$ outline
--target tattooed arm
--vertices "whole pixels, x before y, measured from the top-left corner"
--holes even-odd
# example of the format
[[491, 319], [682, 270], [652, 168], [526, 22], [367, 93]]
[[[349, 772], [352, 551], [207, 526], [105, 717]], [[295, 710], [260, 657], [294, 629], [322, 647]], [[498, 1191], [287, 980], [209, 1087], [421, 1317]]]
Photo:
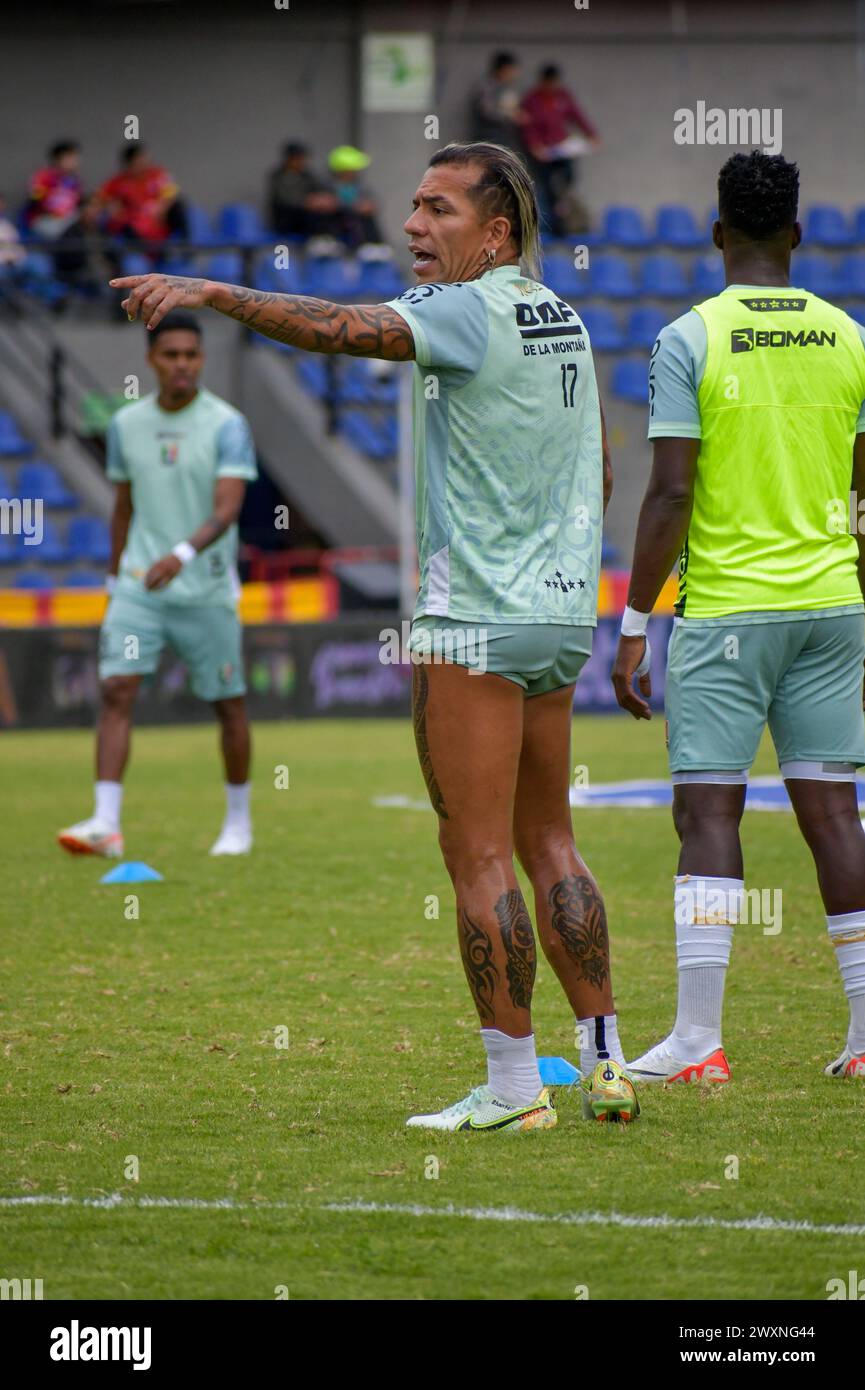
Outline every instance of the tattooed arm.
[[323, 299], [266, 292], [206, 280], [152, 273], [146, 275], [121, 277], [110, 281], [110, 286], [131, 291], [122, 303], [131, 321], [140, 316], [151, 330], [171, 309], [210, 307], [265, 336], [312, 352], [335, 353], [402, 361], [414, 359], [414, 340], [406, 321], [388, 305], [339, 305]]

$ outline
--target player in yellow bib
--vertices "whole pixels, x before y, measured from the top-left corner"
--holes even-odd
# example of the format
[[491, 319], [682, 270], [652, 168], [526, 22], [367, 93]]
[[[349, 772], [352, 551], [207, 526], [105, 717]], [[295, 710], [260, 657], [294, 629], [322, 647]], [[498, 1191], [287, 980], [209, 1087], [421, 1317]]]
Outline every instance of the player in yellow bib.
[[724, 257], [727, 288], [663, 330], [651, 356], [649, 437], [654, 441], [653, 469], [638, 526], [629, 596], [613, 676], [618, 702], [636, 718], [650, 718], [648, 678], [632, 679], [645, 650], [647, 620], [678, 553], [679, 593], [669, 650], [665, 696], [675, 825], [681, 842], [675, 900], [679, 992], [677, 1018], [671, 1035], [628, 1066], [645, 1081], [730, 1079], [721, 1034], [723, 990], [735, 924], [749, 920], [739, 828], [750, 767], [767, 723], [798, 822], [811, 853], [851, 1013], [846, 1044], [826, 1074], [865, 1077], [865, 839], [857, 804], [855, 770], [865, 762], [863, 695], [865, 547], [847, 524], [850, 489], [865, 491], [865, 334], [843, 311], [790, 283], [790, 257], [800, 241], [797, 168], [782, 157], [755, 152], [733, 156], [720, 171], [714, 241]]

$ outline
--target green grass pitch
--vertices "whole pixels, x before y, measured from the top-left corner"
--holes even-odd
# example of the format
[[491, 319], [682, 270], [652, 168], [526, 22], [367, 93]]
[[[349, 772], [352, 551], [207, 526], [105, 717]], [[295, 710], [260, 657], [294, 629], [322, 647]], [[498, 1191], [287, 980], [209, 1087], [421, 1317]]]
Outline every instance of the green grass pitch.
[[[859, 1175], [865, 1086], [826, 1080], [821, 1068], [842, 1046], [847, 1015], [809, 858], [790, 814], [750, 814], [745, 821], [748, 885], [783, 889], [783, 932], [739, 928], [728, 985], [725, 1041], [735, 1080], [729, 1088], [642, 1090], [643, 1118], [628, 1130], [586, 1124], [573, 1094], [559, 1091], [559, 1127], [529, 1136], [434, 1135], [404, 1130], [406, 1114], [456, 1100], [483, 1077], [482, 1050], [457, 951], [451, 889], [439, 857], [432, 812], [373, 808], [374, 795], [424, 796], [408, 722], [265, 724], [255, 729], [255, 853], [246, 861], [208, 859], [223, 809], [215, 730], [202, 727], [137, 732], [123, 815], [128, 857], [152, 863], [167, 881], [133, 888], [99, 886], [105, 862], [65, 857], [52, 841], [57, 828], [89, 813], [92, 743], [89, 733], [5, 734], [0, 749], [9, 815], [3, 841], [1, 1197], [69, 1196], [68, 1206], [0, 1204], [1, 1276], [43, 1279], [44, 1298], [297, 1299], [554, 1299], [826, 1299], [826, 1282], [862, 1265], [863, 1238], [843, 1231], [712, 1228], [707, 1218], [843, 1225], [865, 1222]], [[576, 839], [606, 894], [621, 1031], [628, 1056], [657, 1040], [673, 1020], [675, 985], [671, 892], [677, 846], [667, 810], [580, 811]], [[575, 720], [573, 756], [595, 782], [665, 773], [662, 718], [640, 728], [625, 718]], [[539, 1052], [573, 1058], [573, 1019], [543, 959], [534, 1000]], [[697, 1221], [692, 1227], [562, 1223], [555, 1217], [585, 1213]], [[157, 1197], [232, 1201], [230, 1209], [142, 1206]], [[542, 1221], [472, 1219], [480, 1207], [546, 1216]], [[276, 766], [289, 766], [290, 789], [274, 788]], [[81, 1201], [114, 1194], [127, 1200], [100, 1208]], [[431, 894], [441, 899], [438, 920], [425, 916]], [[766, 747], [756, 770], [773, 770]], [[138, 893], [138, 919], [125, 899]]]

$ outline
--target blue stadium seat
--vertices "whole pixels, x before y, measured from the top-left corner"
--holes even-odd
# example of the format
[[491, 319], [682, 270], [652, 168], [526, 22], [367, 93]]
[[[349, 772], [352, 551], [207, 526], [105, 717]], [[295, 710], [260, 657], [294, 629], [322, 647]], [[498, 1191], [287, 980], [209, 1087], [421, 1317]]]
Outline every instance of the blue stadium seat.
[[267, 292], [286, 293], [298, 293], [302, 285], [302, 272], [300, 264], [300, 258], [296, 253], [290, 254], [288, 267], [278, 268], [274, 265], [273, 251], [268, 251], [256, 258], [253, 275], [253, 287]]
[[47, 590], [55, 587], [55, 581], [49, 574], [43, 571], [23, 571], [14, 576], [13, 585], [16, 589]]
[[590, 279], [590, 269], [577, 269], [574, 263], [574, 255], [572, 250], [559, 248], [546, 253], [543, 260], [542, 279], [558, 296], [564, 299], [574, 299], [584, 295], [587, 291]]
[[53, 522], [48, 518], [43, 518], [41, 541], [37, 544], [27, 543], [27, 539], [23, 534], [15, 537], [16, 560], [20, 563], [32, 561], [42, 564], [54, 564], [63, 563], [67, 558], [68, 551]]
[[362, 261], [360, 267], [360, 276], [356, 289], [358, 295], [369, 298], [372, 302], [381, 302], [398, 296], [408, 287], [395, 264], [390, 261]]
[[687, 276], [681, 262], [677, 257], [664, 253], [658, 253], [646, 257], [641, 266], [641, 283], [643, 292], [648, 295], [660, 297], [683, 297], [687, 295], [689, 287]]
[[0, 412], [0, 455], [11, 456], [26, 456], [33, 453], [33, 446], [21, 433], [14, 417], [6, 412]]
[[212, 254], [206, 264], [205, 277], [209, 279], [231, 283], [238, 283], [242, 276], [242, 258], [239, 252], [226, 251]]
[[384, 377], [377, 374], [373, 362], [363, 359], [343, 358], [338, 381], [338, 397], [341, 402], [360, 404], [373, 404], [390, 405], [395, 404], [398, 398], [398, 381], [394, 374]]
[[62, 587], [73, 588], [90, 588], [103, 589], [105, 584], [105, 572], [80, 570], [69, 573], [62, 581]]
[[67, 535], [68, 557], [70, 561], [81, 560], [97, 564], [107, 564], [110, 557], [110, 541], [108, 528], [104, 522], [97, 518], [82, 516], [73, 518], [70, 522]]
[[357, 264], [350, 259], [338, 257], [309, 258], [304, 265], [303, 276], [303, 290], [305, 294], [320, 297], [338, 299], [355, 295], [357, 291], [359, 277]]
[[838, 290], [840, 294], [854, 296], [865, 297], [865, 253], [857, 252], [845, 256], [842, 261], [837, 273]]
[[392, 457], [396, 447], [396, 423], [395, 419], [378, 428], [364, 412], [355, 410], [346, 410], [342, 414], [339, 424], [339, 430], [353, 446], [366, 455], [381, 461]]
[[791, 278], [794, 285], [798, 285], [814, 294], [823, 297], [832, 297], [838, 292], [838, 280], [834, 264], [828, 257], [819, 253], [805, 253], [794, 255], [791, 268]]
[[246, 246], [257, 246], [270, 239], [258, 209], [252, 204], [240, 202], [224, 205], [220, 211], [218, 223], [220, 241], [233, 242]]
[[628, 348], [651, 350], [661, 330], [668, 321], [668, 316], [661, 310], [646, 306], [641, 306], [632, 310], [629, 320], [627, 334], [627, 344]]
[[589, 278], [585, 270], [576, 270], [572, 253], [560, 250], [552, 250], [544, 257], [543, 268], [543, 282], [562, 298], [575, 298], [585, 292]]
[[722, 256], [716, 252], [697, 257], [693, 264], [693, 287], [696, 292], [707, 296], [711, 296], [721, 293], [725, 287], [725, 277]]
[[620, 351], [625, 345], [626, 339], [614, 311], [606, 305], [593, 304], [580, 307], [580, 315], [588, 330], [593, 350], [602, 351]]
[[314, 395], [321, 398], [327, 394], [328, 386], [328, 370], [325, 362], [321, 355], [304, 353], [299, 356], [297, 366], [297, 373], [304, 387]]
[[213, 244], [216, 238], [209, 214], [201, 207], [195, 204], [187, 203], [186, 208], [188, 240], [193, 243], [200, 246], [207, 246]]
[[44, 506], [71, 509], [78, 505], [78, 499], [65, 485], [56, 469], [47, 462], [36, 461], [20, 465], [17, 478], [16, 495], [20, 498], [42, 499]]
[[121, 276], [142, 275], [151, 273], [154, 267], [152, 259], [143, 253], [135, 251], [126, 251], [120, 255], [120, 272]]
[[183, 256], [175, 253], [160, 260], [159, 269], [161, 273], [168, 275], [187, 276], [196, 277], [199, 273], [198, 261], [190, 256]]
[[653, 237], [646, 227], [641, 211], [636, 207], [624, 205], [613, 205], [606, 209], [602, 226], [602, 239], [611, 245], [633, 248], [644, 248], [652, 244]]
[[659, 207], [657, 212], [656, 231], [657, 240], [668, 246], [688, 249], [705, 245], [705, 236], [690, 208], [683, 205], [670, 204]]
[[621, 256], [614, 254], [602, 254], [592, 256], [590, 267], [590, 282], [588, 287], [592, 294], [615, 299], [634, 298], [639, 292], [629, 262]]
[[648, 364], [645, 357], [638, 358], [624, 358], [617, 362], [612, 375], [612, 393], [620, 399], [640, 404], [648, 404]]
[[855, 210], [852, 219], [852, 226], [853, 244], [858, 245], [865, 243], [865, 206], [861, 206]]
[[806, 216], [803, 231], [804, 240], [832, 247], [844, 247], [852, 245], [854, 240], [853, 232], [848, 224], [846, 215], [838, 206], [827, 204], [820, 204], [811, 206]]

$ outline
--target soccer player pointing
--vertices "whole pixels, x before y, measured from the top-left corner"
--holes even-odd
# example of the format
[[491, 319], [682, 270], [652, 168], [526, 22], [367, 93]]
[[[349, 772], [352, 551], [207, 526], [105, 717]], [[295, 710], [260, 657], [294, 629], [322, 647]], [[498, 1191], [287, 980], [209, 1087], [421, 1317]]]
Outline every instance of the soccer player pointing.
[[487, 1083], [439, 1113], [416, 1116], [408, 1123], [431, 1128], [498, 1131], [550, 1128], [557, 1116], [539, 1075], [530, 1013], [537, 957], [532, 923], [513, 869], [515, 850], [532, 883], [541, 942], [582, 1030], [581, 1068], [595, 1079], [586, 1092], [587, 1112], [630, 1119], [638, 1109], [632, 1085], [621, 1071], [604, 902], [574, 843], [568, 799], [573, 686], [590, 653], [596, 618], [602, 518], [612, 483], [588, 335], [574, 310], [537, 280], [538, 223], [534, 190], [520, 159], [501, 146], [449, 145], [435, 154], [416, 192], [406, 227], [417, 286], [389, 304], [352, 306], [159, 275], [119, 279], [129, 316], [155, 326], [171, 307], [211, 307], [268, 336], [307, 350], [415, 361], [415, 448], [420, 585], [412, 630], [414, 721], [418, 755], [438, 821], [441, 850], [455, 888], [461, 951], [487, 1054]]
[[628, 602], [612, 678], [619, 703], [637, 719], [650, 717], [648, 682], [633, 690], [648, 618], [678, 554], [680, 584], [667, 667], [666, 696], [674, 821], [681, 843], [675, 894], [679, 995], [674, 1031], [628, 1068], [645, 1081], [730, 1079], [720, 1033], [724, 981], [744, 889], [739, 824], [744, 809], [747, 774], [768, 723], [787, 790], [816, 867], [828, 928], [851, 1011], [846, 1045], [826, 1074], [865, 1077], [865, 837], [857, 808], [855, 769], [865, 762], [862, 692], [865, 629], [862, 582], [865, 572], [863, 537], [850, 535], [845, 521], [852, 475], [855, 493], [865, 493], [865, 331], [840, 310], [790, 283], [790, 254], [799, 244], [797, 167], [783, 158], [756, 152], [733, 155], [720, 171], [714, 241], [724, 258], [727, 288], [663, 329], [651, 357], [649, 437], [654, 441], [654, 465], [639, 519]]

